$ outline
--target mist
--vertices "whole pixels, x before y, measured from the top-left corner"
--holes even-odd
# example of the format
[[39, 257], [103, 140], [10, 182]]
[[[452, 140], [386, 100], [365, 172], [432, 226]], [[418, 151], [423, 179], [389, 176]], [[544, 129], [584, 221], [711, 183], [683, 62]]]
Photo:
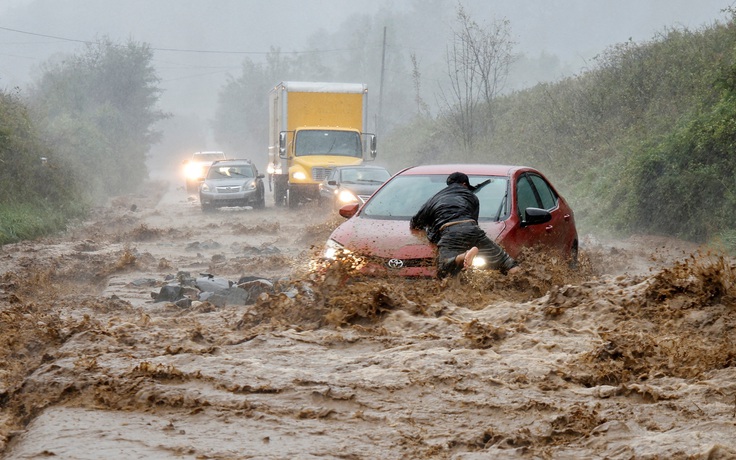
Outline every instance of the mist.
[[[154, 51], [153, 64], [160, 79], [160, 108], [171, 116], [159, 125], [164, 135], [161, 143], [154, 148], [153, 158], [166, 158], [187, 150], [218, 149], [210, 126], [223, 85], [240, 75], [244, 60], [261, 63], [274, 49], [291, 56], [319, 55], [328, 66], [331, 60], [381, 62], [382, 53], [393, 55], [382, 65], [357, 66], [350, 78], [370, 85], [369, 116], [375, 119], [379, 93], [386, 94], [384, 105], [392, 104], [391, 91], [402, 92], [410, 86], [412, 69], [408, 58], [415, 55], [422, 78], [422, 97], [431, 104], [446, 72], [444, 60], [458, 3], [448, 0], [404, 0], [364, 3], [346, 0], [286, 0], [278, 3], [249, 0], [225, 0], [221, 1], [133, 0], [124, 2], [108, 0], [5, 0], [0, 6], [0, 88], [8, 91], [17, 88], [21, 93], [38, 76], [43, 63], [78, 51], [83, 45], [106, 37], [119, 42], [130, 40], [149, 44]], [[648, 41], [667, 28], [680, 27], [695, 29], [722, 19], [734, 0], [689, 0], [616, 1], [561, 0], [499, 1], [468, 0], [460, 3], [479, 24], [508, 18], [519, 59], [511, 70], [507, 90], [511, 91], [578, 74], [594, 65], [595, 56], [616, 43]], [[350, 56], [358, 51], [345, 42], [345, 37], [369, 31], [369, 35], [356, 37], [373, 56]], [[395, 114], [389, 126], [398, 126], [412, 110], [386, 107], [386, 111]]]

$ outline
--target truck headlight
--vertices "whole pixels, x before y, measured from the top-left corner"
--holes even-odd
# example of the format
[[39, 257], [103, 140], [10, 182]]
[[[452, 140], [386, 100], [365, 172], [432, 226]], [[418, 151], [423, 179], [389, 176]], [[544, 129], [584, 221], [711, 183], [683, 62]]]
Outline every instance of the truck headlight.
[[297, 180], [306, 180], [307, 178], [306, 174], [305, 173], [301, 171], [296, 171], [298, 172], [293, 173], [292, 177]]

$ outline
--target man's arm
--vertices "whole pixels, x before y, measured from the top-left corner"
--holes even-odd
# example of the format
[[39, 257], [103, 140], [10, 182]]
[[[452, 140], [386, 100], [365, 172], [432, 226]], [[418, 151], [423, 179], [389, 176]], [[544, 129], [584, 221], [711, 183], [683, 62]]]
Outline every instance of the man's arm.
[[410, 230], [424, 230], [427, 224], [428, 216], [428, 209], [431, 199], [425, 203], [415, 215], [411, 218], [410, 223]]

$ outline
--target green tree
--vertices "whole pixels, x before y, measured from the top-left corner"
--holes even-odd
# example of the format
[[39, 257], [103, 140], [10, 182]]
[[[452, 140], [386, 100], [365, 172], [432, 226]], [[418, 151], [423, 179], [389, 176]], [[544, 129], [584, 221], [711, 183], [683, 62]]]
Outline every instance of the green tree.
[[85, 209], [85, 204], [79, 192], [78, 181], [74, 180], [74, 172], [66, 163], [54, 161], [52, 148], [41, 139], [26, 106], [18, 95], [0, 91], [0, 245], [25, 239], [30, 239], [63, 229], [69, 219], [82, 215]]
[[157, 76], [151, 62], [153, 55], [150, 46], [130, 41], [125, 44], [116, 44], [106, 37], [95, 43], [87, 44], [83, 52], [45, 65], [40, 77], [31, 88], [30, 100], [45, 135], [56, 147], [58, 157], [70, 163], [79, 173], [82, 182], [94, 185], [89, 193], [96, 196], [107, 196], [134, 190], [147, 176], [145, 160], [151, 146], [160, 139], [160, 133], [154, 129], [156, 123], [167, 116], [156, 107], [160, 93]]
[[268, 93], [279, 81], [298, 80], [323, 80], [325, 70], [315, 56], [307, 55], [288, 56], [273, 48], [266, 57], [265, 62], [257, 63], [247, 58], [242, 65], [239, 77], [231, 77], [219, 92], [213, 127], [216, 141], [225, 147], [229, 156], [238, 155], [265, 163], [268, 158]]

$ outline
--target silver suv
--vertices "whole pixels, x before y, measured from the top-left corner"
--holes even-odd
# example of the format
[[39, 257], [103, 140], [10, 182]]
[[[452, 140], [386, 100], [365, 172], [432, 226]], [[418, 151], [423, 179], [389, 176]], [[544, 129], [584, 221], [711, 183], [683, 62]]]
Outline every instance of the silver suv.
[[219, 207], [232, 206], [251, 206], [258, 209], [265, 208], [265, 192], [263, 180], [264, 174], [259, 174], [254, 164], [249, 160], [241, 160], [233, 159], [213, 162], [199, 188], [199, 195], [202, 211], [206, 212]]

